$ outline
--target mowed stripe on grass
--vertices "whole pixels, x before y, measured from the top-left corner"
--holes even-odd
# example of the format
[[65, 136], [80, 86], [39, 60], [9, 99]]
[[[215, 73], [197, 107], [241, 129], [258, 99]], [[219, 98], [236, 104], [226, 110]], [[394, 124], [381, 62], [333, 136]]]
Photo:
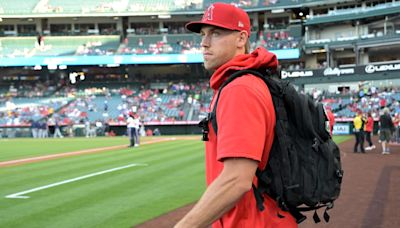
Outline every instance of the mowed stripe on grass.
[[113, 146], [126, 145], [128, 142], [126, 137], [102, 137], [90, 138], [78, 137], [76, 138], [45, 138], [41, 139], [25, 138], [0, 139], [0, 161], [7, 161], [27, 158], [54, 154], [61, 153], [105, 147]]
[[[9, 166], [21, 164], [34, 162], [46, 160], [54, 159], [62, 157], [74, 156], [84, 154], [91, 153], [95, 153], [108, 151], [126, 148], [127, 145], [116, 145], [118, 146], [100, 147], [90, 149], [80, 150], [72, 152], [59, 153], [41, 156], [24, 158], [22, 159], [12, 160], [0, 162], [0, 167], [4, 167]], [[159, 138], [150, 140], [146, 140], [141, 144], [145, 144], [143, 145], [154, 143], [173, 140], [177, 139], [174, 137], [168, 138], [168, 137], [166, 138]]]
[[[86, 138], [82, 137], [70, 138], [44, 138], [40, 139], [26, 138], [0, 139], [0, 162], [28, 158], [69, 152], [81, 150], [85, 150], [116, 146], [128, 146], [128, 138], [123, 136], [120, 137], [104, 137]], [[141, 138], [141, 144], [150, 141], [159, 140], [163, 138], [179, 137], [179, 139], [192, 139], [196, 138], [200, 140], [200, 136], [155, 136]]]
[[[2, 168], [0, 175], [0, 193], [3, 197], [0, 201], [0, 227], [24, 227], [27, 223], [31, 227], [129, 227], [197, 200], [204, 188], [204, 167], [203, 144], [199, 141], [182, 141], [178, 140], [150, 145], [132, 149], [125, 149], [107, 153], [90, 154], [11, 167]], [[126, 165], [130, 163], [139, 163], [148, 164], [148, 166], [122, 170], [32, 193], [30, 199], [4, 199], [5, 195], [28, 189], [119, 166]]]

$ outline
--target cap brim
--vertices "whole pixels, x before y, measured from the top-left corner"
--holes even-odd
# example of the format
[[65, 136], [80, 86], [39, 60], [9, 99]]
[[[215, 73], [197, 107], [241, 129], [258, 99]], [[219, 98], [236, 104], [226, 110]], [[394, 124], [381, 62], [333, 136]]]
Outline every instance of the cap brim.
[[204, 24], [202, 22], [198, 21], [193, 21], [195, 22], [190, 22], [185, 25], [185, 28], [188, 30], [192, 32], [199, 33], [200, 33], [201, 28]]
[[225, 25], [225, 26], [221, 24], [217, 23], [209, 22], [206, 23], [201, 21], [193, 21], [195, 22], [190, 22], [185, 25], [186, 29], [192, 32], [199, 33], [200, 33], [202, 27], [206, 25], [209, 25], [219, 27], [224, 29], [233, 30]]

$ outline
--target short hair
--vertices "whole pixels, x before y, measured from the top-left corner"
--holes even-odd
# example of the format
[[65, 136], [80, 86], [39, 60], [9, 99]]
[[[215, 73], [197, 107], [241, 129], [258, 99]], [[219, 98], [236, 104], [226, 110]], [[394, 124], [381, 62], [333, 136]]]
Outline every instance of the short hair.
[[385, 114], [389, 114], [390, 112], [389, 108], [385, 107], [383, 110], [384, 115]]

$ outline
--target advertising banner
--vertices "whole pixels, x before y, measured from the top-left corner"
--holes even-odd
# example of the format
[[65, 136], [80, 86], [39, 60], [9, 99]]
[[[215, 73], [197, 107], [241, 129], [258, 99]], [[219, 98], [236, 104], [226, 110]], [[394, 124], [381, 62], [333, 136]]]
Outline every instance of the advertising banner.
[[[152, 54], [130, 55], [112, 55], [108, 56], [104, 55], [92, 56], [77, 56], [73, 55], [67, 56], [43, 56], [21, 57], [0, 57], [0, 67], [15, 66], [49, 66], [49, 69], [56, 69], [60, 66], [89, 65], [112, 65], [114, 66], [122, 64], [173, 64], [196, 63], [203, 63], [203, 57], [201, 53], [192, 53], [188, 54], [158, 54], [156, 55]], [[300, 49], [284, 49], [282, 50], [271, 50], [272, 53], [276, 54], [277, 58], [281, 60], [288, 59], [298, 59], [300, 56]]]
[[349, 128], [350, 123], [338, 123], [334, 125], [333, 131], [333, 135], [346, 135], [350, 134], [350, 126]]
[[331, 68], [317, 69], [309, 70], [305, 69], [301, 70], [282, 70], [281, 75], [282, 79], [288, 78], [309, 77], [331, 77], [333, 76], [338, 77], [356, 75], [362, 75], [378, 73], [394, 71], [400, 71], [400, 63], [396, 63], [376, 64], [371, 63], [371, 64], [364, 65], [352, 67], [346, 67], [342, 68], [338, 67]]

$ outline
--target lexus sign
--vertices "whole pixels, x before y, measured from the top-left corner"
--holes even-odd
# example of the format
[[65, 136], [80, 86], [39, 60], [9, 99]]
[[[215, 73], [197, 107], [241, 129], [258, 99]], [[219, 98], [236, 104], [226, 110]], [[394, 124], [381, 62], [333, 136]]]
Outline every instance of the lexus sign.
[[283, 79], [288, 78], [301, 77], [305, 77], [314, 76], [313, 71], [311, 70], [306, 70], [302, 71], [281, 71], [281, 78]]
[[400, 70], [400, 63], [396, 63], [398, 64], [394, 64], [376, 65], [367, 65], [365, 68], [365, 72], [369, 74], [377, 72], [391, 71], [395, 71]]

